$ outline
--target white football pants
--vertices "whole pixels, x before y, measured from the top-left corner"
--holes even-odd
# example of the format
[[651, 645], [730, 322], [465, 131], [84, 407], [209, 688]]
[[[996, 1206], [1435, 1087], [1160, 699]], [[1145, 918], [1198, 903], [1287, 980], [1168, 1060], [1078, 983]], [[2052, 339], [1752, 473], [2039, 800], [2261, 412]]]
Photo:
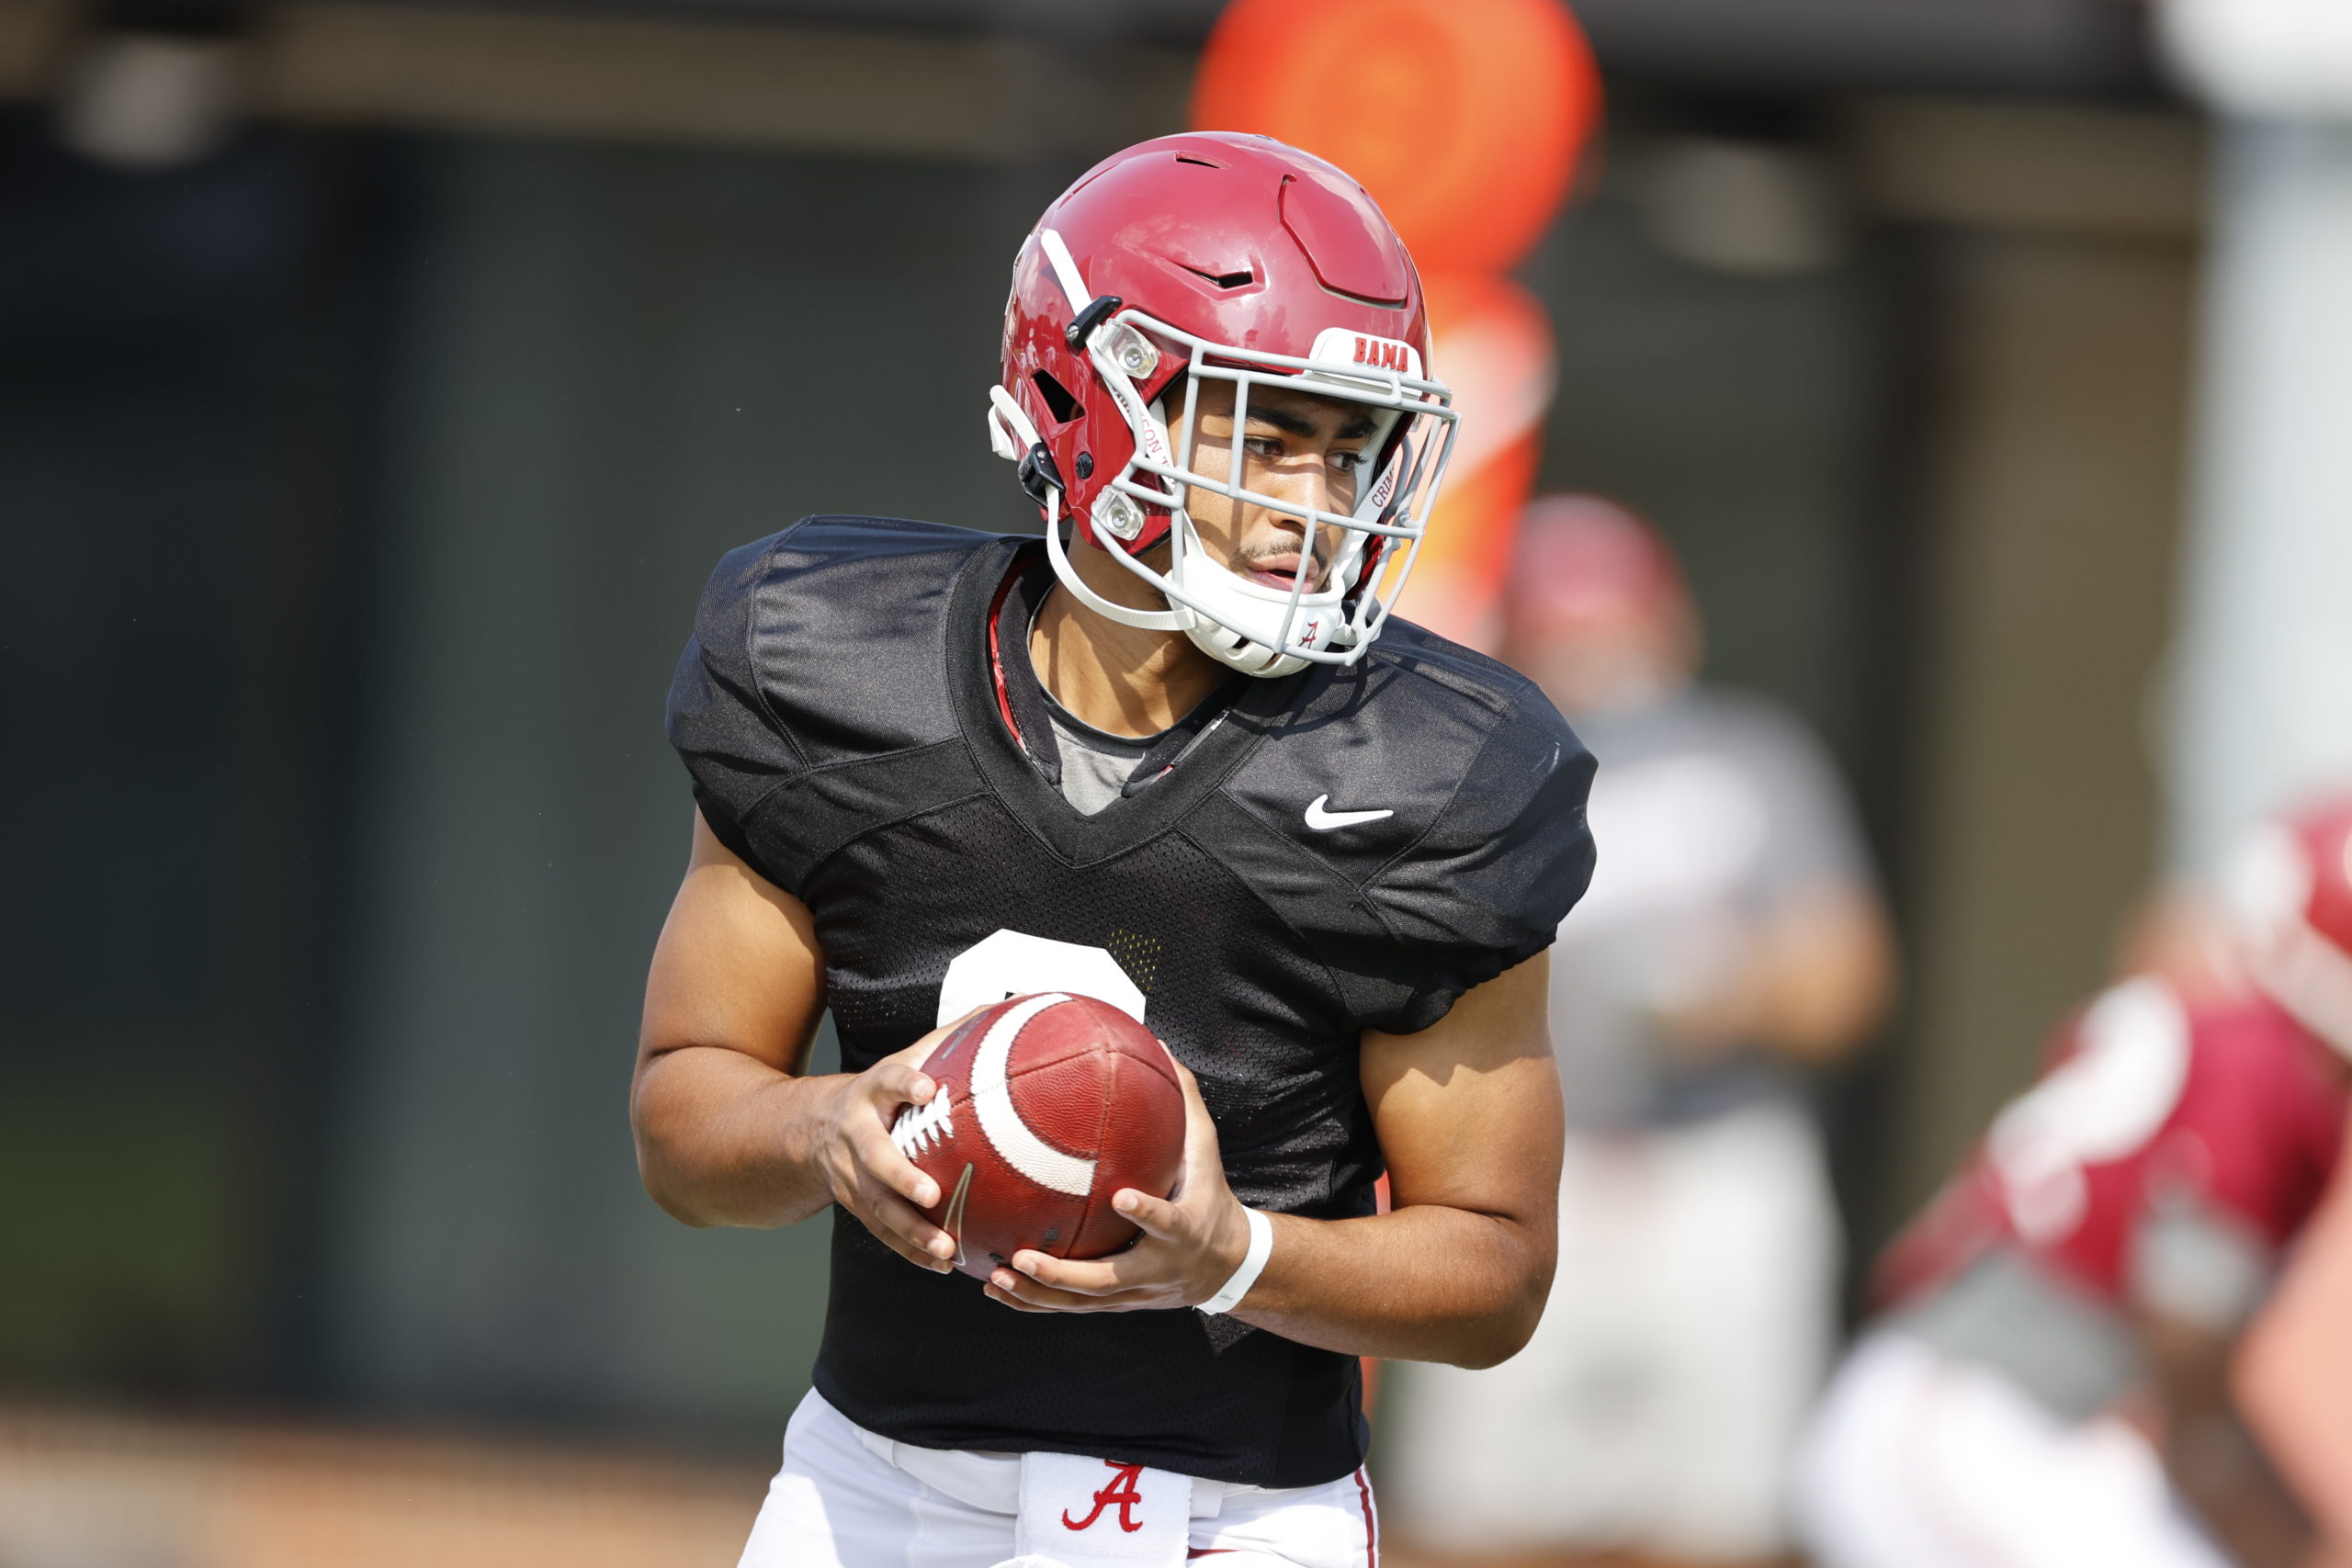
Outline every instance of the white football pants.
[[[1015, 1555], [1023, 1456], [920, 1449], [859, 1428], [813, 1390], [803, 1400], [787, 1427], [782, 1460], [738, 1568], [1057, 1568], [1059, 1558]], [[1378, 1568], [1377, 1523], [1369, 1483], [1362, 1470], [1320, 1486], [1278, 1490], [1202, 1480], [1192, 1483], [1186, 1557], [1215, 1559], [1209, 1568]]]
[[1832, 1383], [1798, 1457], [1798, 1515], [1804, 1545], [1825, 1568], [2228, 1568], [2227, 1561], [2176, 1502], [2157, 1454], [2137, 1431], [2111, 1417], [2068, 1425], [1990, 1369], [1948, 1358], [1898, 1333], [1882, 1330], [1864, 1337]]

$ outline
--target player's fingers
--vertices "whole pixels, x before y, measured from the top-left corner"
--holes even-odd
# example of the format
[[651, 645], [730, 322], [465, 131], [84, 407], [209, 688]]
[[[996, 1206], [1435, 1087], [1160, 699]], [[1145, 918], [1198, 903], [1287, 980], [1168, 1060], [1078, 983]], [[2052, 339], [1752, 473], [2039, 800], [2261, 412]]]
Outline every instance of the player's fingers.
[[989, 1287], [1035, 1310], [1064, 1312], [1093, 1312], [1133, 1309], [1139, 1306], [1168, 1305], [1165, 1290], [1125, 1290], [1101, 1295], [1053, 1288], [1014, 1269], [1000, 1268], [990, 1277]]
[[1204, 1119], [1206, 1115], [1205, 1103], [1201, 1092], [1196, 1075], [1180, 1060], [1175, 1062], [1181, 1093], [1187, 1107], [1188, 1122], [1196, 1110]]
[[1056, 1309], [1031, 1304], [991, 1284], [983, 1286], [983, 1294], [989, 1299], [1018, 1311], [1035, 1314], [1050, 1312]]
[[931, 1272], [944, 1272], [947, 1266], [942, 1260], [924, 1252], [870, 1216], [852, 1210], [873, 1235], [891, 1251], [914, 1265]]
[[1011, 1271], [1048, 1288], [1087, 1297], [1099, 1297], [1129, 1289], [1141, 1282], [1119, 1266], [1134, 1255], [1125, 1253], [1107, 1260], [1072, 1260], [1057, 1258], [1047, 1254], [1026, 1249], [1016, 1252], [1010, 1261]]
[[900, 1104], [927, 1105], [937, 1092], [937, 1083], [910, 1061], [888, 1057], [863, 1075], [870, 1100], [888, 1116]]
[[1179, 1062], [1177, 1066], [1185, 1106], [1183, 1168], [1187, 1179], [1182, 1185], [1190, 1185], [1189, 1179], [1196, 1168], [1221, 1166], [1216, 1126], [1200, 1091], [1197, 1077]]
[[927, 1266], [943, 1270], [955, 1255], [954, 1240], [945, 1231], [929, 1222], [904, 1202], [885, 1191], [869, 1192], [861, 1217], [869, 1228], [888, 1243], [896, 1242]]
[[991, 1276], [989, 1288], [1000, 1295], [1032, 1310], [1047, 1311], [1080, 1310], [1093, 1305], [1091, 1298], [1052, 1289], [1009, 1269], [1000, 1269]]
[[982, 1004], [969, 1010], [964, 1014], [934, 1028], [910, 1046], [883, 1060], [887, 1062], [900, 1062], [920, 1068], [941, 1043], [976, 1014], [983, 1010], [988, 1004]]
[[1148, 1235], [1162, 1240], [1181, 1240], [1187, 1232], [1184, 1214], [1174, 1202], [1153, 1197], [1140, 1190], [1122, 1189], [1114, 1196], [1114, 1207], [1119, 1213], [1134, 1222]]
[[861, 1168], [872, 1180], [920, 1208], [928, 1208], [938, 1202], [941, 1194], [936, 1181], [902, 1155], [879, 1125], [850, 1131], [850, 1144]]

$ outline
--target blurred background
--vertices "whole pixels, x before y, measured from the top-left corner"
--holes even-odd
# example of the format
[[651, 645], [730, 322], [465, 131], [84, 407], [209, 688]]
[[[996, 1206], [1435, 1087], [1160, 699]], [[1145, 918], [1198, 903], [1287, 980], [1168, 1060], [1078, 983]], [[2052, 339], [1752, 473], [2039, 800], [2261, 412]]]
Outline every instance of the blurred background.
[[[624, 1111], [643, 967], [686, 852], [689, 798], [660, 729], [665, 687], [701, 581], [721, 550], [820, 510], [890, 513], [1008, 531], [1036, 523], [981, 434], [1010, 259], [1044, 203], [1105, 152], [1182, 126], [1218, 0], [0, 0], [0, 697], [10, 736], [0, 794], [0, 1563], [730, 1562], [814, 1348], [823, 1295], [821, 1233], [691, 1233], [639, 1191]], [[1623, 501], [1672, 541], [1708, 629], [1707, 678], [1775, 699], [1811, 723], [1850, 782], [1898, 928], [1907, 983], [1884, 1038], [1822, 1087], [1850, 1260], [1864, 1262], [2030, 1072], [2050, 1019], [2107, 976], [2118, 921], [2152, 875], [2188, 866], [2312, 767], [2352, 761], [2352, 483], [2333, 456], [2352, 394], [2352, 136], [2330, 128], [2352, 88], [2317, 45], [2262, 53], [2197, 7], [2114, 0], [1580, 0], [1608, 102], [1562, 209], [1511, 274], [1550, 318], [1553, 390], [1529, 484]]]

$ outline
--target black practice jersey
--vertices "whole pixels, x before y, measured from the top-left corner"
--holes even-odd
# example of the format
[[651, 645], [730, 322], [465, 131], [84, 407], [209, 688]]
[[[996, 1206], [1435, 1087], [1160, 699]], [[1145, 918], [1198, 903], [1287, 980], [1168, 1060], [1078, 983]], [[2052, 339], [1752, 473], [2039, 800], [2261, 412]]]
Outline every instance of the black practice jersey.
[[[1315, 665], [1288, 678], [1229, 682], [1216, 713], [1194, 716], [1182, 753], [1096, 816], [1076, 812], [1018, 738], [989, 649], [995, 609], [1037, 558], [1037, 542], [896, 519], [816, 517], [724, 558], [706, 592], [670, 697], [669, 730], [716, 836], [812, 911], [846, 1070], [861, 1070], [933, 1028], [948, 966], [984, 939], [1106, 952], [1146, 997], [1146, 1023], [1198, 1077], [1233, 1190], [1249, 1206], [1323, 1219], [1371, 1213], [1382, 1162], [1359, 1081], [1358, 1040], [1366, 1029], [1411, 1033], [1438, 1021], [1463, 992], [1546, 947], [1594, 864], [1584, 809], [1592, 761], [1533, 684], [1503, 666], [1396, 619], [1353, 668]], [[896, 1439], [932, 1448], [1074, 1452], [1238, 1483], [1293, 1487], [1333, 1480], [1361, 1463], [1366, 1444], [1356, 1359], [1189, 1310], [1075, 1315], [1025, 1315], [985, 1300], [978, 1280], [912, 1267], [836, 1212], [828, 1318], [814, 1383], [853, 1422]], [[1018, 637], [1002, 660], [1008, 683], [1035, 681]], [[1033, 968], [1015, 990], [1049, 988]]]

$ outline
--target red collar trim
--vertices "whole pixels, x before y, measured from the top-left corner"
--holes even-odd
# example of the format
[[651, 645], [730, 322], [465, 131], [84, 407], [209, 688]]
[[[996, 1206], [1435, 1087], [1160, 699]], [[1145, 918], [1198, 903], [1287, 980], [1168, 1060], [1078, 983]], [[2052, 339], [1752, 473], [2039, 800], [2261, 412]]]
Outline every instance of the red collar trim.
[[1022, 574], [1017, 568], [1007, 572], [996, 592], [988, 615], [988, 646], [993, 690], [1003, 722], [1016, 741], [1025, 748], [1026, 742], [1012, 714], [1003, 670], [1000, 643], [1000, 626], [1002, 609]]

